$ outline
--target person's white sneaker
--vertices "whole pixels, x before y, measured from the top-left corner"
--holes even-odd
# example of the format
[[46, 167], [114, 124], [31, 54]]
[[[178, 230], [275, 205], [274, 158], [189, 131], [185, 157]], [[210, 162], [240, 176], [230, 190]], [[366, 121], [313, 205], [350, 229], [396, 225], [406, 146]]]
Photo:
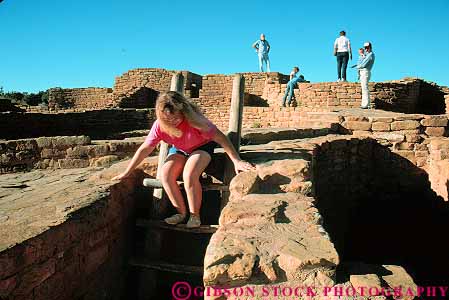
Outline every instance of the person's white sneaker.
[[201, 223], [200, 217], [195, 215], [191, 214], [189, 219], [186, 225], [187, 228], [195, 228], [200, 227]]
[[186, 215], [178, 214], [176, 214], [172, 216], [164, 219], [164, 220], [167, 224], [174, 225], [178, 224], [184, 221], [186, 217]]
[[340, 82], [341, 80], [342, 79], [337, 79], [337, 82]]

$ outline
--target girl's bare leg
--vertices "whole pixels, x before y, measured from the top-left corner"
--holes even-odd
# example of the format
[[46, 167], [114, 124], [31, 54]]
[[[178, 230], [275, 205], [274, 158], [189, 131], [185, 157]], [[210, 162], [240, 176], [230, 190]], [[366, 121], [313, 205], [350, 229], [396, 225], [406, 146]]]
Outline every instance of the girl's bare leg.
[[161, 181], [163, 185], [164, 189], [168, 196], [172, 204], [177, 210], [181, 214], [186, 215], [187, 212], [183, 197], [181, 193], [180, 189], [176, 181], [183, 169], [186, 162], [186, 158], [182, 155], [178, 154], [173, 154], [168, 156], [166, 161], [163, 166], [161, 174]]
[[202, 188], [199, 179], [202, 173], [209, 163], [212, 157], [206, 152], [201, 150], [197, 150], [192, 153], [189, 157], [185, 163], [183, 174], [183, 179], [190, 211], [193, 215], [199, 216], [202, 200]]

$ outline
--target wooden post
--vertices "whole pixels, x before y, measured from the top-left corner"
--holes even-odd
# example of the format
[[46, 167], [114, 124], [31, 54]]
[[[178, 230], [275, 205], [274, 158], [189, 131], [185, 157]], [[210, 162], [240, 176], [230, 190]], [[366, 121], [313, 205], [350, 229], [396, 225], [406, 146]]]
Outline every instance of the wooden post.
[[229, 126], [227, 135], [237, 152], [239, 152], [241, 136], [242, 120], [243, 109], [244, 91], [244, 78], [241, 74], [237, 74], [234, 76], [233, 85], [231, 102], [230, 113]]
[[[234, 77], [233, 84], [230, 113], [229, 126], [227, 135], [237, 152], [239, 153], [240, 147], [241, 134], [242, 122], [243, 108], [244, 92], [244, 77], [240, 74], [236, 74]], [[234, 166], [232, 162], [227, 157], [224, 172], [224, 176], [223, 183], [228, 186], [230, 182], [235, 175]], [[230, 193], [225, 190], [222, 194], [221, 209], [227, 204], [229, 197]]]
[[[157, 174], [156, 178], [160, 180], [163, 165], [167, 156], [169, 148], [168, 144], [162, 141], [160, 143], [158, 162]], [[179, 72], [174, 74], [171, 81], [170, 91], [176, 91], [182, 94], [184, 93], [184, 76]], [[163, 189], [155, 188], [153, 194], [154, 203], [155, 207], [155, 211], [156, 215], [159, 215], [161, 208], [161, 203], [164, 194]]]

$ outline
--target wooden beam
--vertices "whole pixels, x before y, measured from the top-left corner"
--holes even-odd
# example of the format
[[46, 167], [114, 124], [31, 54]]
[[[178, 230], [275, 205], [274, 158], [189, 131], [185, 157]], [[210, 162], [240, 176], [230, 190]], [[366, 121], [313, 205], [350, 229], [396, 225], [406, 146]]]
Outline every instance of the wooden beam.
[[[160, 145], [158, 163], [157, 174], [156, 178], [160, 179], [163, 165], [168, 154], [169, 145], [161, 140]], [[184, 76], [179, 72], [175, 74], [172, 77], [170, 89], [172, 91], [176, 91], [182, 94], [184, 93]], [[159, 215], [162, 209], [161, 206], [162, 200], [164, 196], [164, 192], [162, 188], [157, 188], [153, 190], [154, 210], [154, 214]]]
[[185, 224], [170, 225], [161, 220], [139, 219], [136, 222], [136, 226], [141, 227], [156, 229], [175, 231], [200, 234], [211, 234], [216, 232], [218, 228], [218, 225], [202, 225], [196, 228], [187, 228]]
[[140, 267], [150, 269], [168, 272], [175, 273], [187, 274], [198, 275], [203, 275], [203, 266], [194, 266], [175, 264], [169, 263], [162, 261], [156, 260], [152, 260], [136, 258], [131, 258], [128, 264], [135, 267]]
[[[240, 147], [241, 134], [242, 120], [243, 111], [244, 91], [245, 82], [244, 78], [242, 74], [236, 74], [234, 77], [230, 112], [229, 127], [227, 135], [237, 152], [239, 153]], [[224, 184], [229, 186], [230, 182], [235, 175], [234, 166], [231, 160], [227, 157], [225, 164], [223, 180]], [[227, 204], [229, 198], [230, 192], [223, 192], [222, 194], [221, 209]]]
[[228, 131], [227, 135], [237, 152], [239, 152], [240, 146], [241, 135], [242, 121], [243, 108], [244, 96], [244, 92], [245, 80], [242, 74], [237, 74], [234, 76], [233, 85], [231, 103], [229, 124]]

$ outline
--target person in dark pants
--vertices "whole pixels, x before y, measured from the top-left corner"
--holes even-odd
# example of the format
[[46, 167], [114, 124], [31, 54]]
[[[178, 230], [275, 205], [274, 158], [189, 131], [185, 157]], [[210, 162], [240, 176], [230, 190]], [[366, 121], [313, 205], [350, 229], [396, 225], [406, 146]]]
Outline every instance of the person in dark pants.
[[287, 84], [287, 85], [283, 99], [282, 104], [283, 107], [286, 107], [286, 100], [289, 107], [291, 104], [291, 100], [294, 93], [294, 88], [298, 82], [304, 82], [304, 76], [300, 75], [299, 71], [299, 67], [294, 67], [291, 73], [290, 74], [290, 79]]
[[334, 43], [334, 54], [337, 58], [337, 66], [338, 82], [346, 82], [346, 73], [348, 61], [350, 58], [352, 61], [352, 53], [350, 41], [346, 36], [346, 31], [340, 31], [340, 37], [337, 38]]

